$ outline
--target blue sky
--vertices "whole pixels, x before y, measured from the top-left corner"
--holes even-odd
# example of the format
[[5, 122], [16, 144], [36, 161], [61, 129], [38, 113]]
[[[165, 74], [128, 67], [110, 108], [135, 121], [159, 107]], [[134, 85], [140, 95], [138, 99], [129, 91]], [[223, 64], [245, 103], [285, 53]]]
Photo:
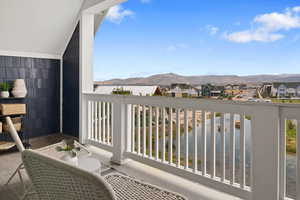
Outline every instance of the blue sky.
[[239, 75], [262, 74], [300, 73], [300, 3], [294, 0], [161, 0], [130, 0], [120, 5], [112, 8], [97, 34], [95, 40], [94, 67], [94, 80], [105, 80], [114, 78], [143, 77], [155, 74], [172, 72], [184, 75], [211, 75], [234, 74]]

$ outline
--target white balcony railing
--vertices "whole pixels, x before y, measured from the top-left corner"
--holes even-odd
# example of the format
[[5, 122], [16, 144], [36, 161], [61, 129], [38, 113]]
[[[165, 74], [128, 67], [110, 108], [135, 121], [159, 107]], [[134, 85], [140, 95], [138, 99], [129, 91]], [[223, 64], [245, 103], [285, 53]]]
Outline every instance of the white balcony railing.
[[[129, 158], [219, 190], [245, 199], [266, 200], [286, 199], [286, 119], [300, 121], [300, 105], [288, 105], [253, 103], [241, 103], [225, 101], [156, 97], [143, 97], [93, 94], [84, 94], [82, 100], [84, 108], [82, 115], [82, 130], [89, 130], [81, 133], [81, 142], [92, 144], [109, 151], [113, 153], [112, 161], [121, 164], [125, 159]], [[297, 171], [300, 172], [300, 152], [297, 156]], [[293, 195], [296, 200], [300, 199], [300, 189]], [[300, 174], [298, 173], [296, 189], [300, 187]], [[297, 137], [297, 143], [300, 144], [300, 137]], [[300, 133], [299, 125], [296, 132]]]

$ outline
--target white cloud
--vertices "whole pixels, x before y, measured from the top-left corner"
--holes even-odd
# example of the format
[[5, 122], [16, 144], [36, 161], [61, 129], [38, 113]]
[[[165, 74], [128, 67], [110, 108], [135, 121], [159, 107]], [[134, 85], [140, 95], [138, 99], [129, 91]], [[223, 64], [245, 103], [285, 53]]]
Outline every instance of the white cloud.
[[295, 6], [292, 10], [295, 12], [300, 12], [300, 6], [296, 7]]
[[207, 25], [205, 28], [211, 36], [215, 35], [219, 32], [219, 28], [215, 26], [211, 25]]
[[121, 6], [120, 5], [116, 5], [116, 6], [111, 7], [108, 12], [106, 17], [109, 21], [113, 23], [120, 24], [123, 20], [125, 17], [129, 17], [134, 15], [134, 12], [130, 10], [126, 9], [125, 9]]
[[229, 33], [224, 33], [224, 38], [230, 41], [238, 43], [246, 43], [254, 41], [261, 42], [271, 42], [279, 40], [286, 36], [281, 32], [286, 31], [293, 29], [300, 28], [300, 17], [297, 12], [300, 12], [300, 7], [295, 7], [291, 9], [286, 9], [286, 11], [282, 13], [278, 13], [276, 12], [259, 15], [254, 18], [253, 22], [254, 28], [247, 30]]
[[152, 1], [150, 0], [140, 0], [140, 2], [146, 4], [146, 3], [150, 3]]
[[178, 44], [169, 45], [167, 48], [168, 53], [169, 52], [172, 52], [180, 49], [184, 49], [188, 48], [188, 45], [183, 43], [180, 43]]
[[272, 42], [284, 38], [284, 35], [280, 34], [267, 32], [262, 30], [258, 30], [250, 31], [252, 30], [247, 30], [245, 31], [236, 32], [229, 34], [224, 34], [224, 38], [230, 41], [238, 43], [246, 43], [254, 41], [261, 42]]
[[261, 23], [262, 26], [266, 29], [270, 31], [289, 30], [295, 28], [299, 28], [300, 26], [300, 18], [296, 15], [293, 14], [289, 12], [283, 13], [278, 13], [274, 12], [274, 13], [260, 15], [256, 17], [255, 16], [254, 22], [257, 23]]

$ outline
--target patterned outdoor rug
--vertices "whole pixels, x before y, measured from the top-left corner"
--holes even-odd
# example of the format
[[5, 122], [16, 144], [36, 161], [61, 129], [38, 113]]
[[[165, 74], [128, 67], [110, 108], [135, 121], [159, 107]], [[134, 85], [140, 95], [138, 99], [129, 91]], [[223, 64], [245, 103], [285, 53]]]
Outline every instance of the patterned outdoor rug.
[[110, 174], [106, 176], [105, 177], [106, 181], [111, 185], [115, 193], [118, 200], [150, 200], [148, 199], [157, 200], [187, 200], [186, 198], [180, 195], [158, 187], [141, 181], [131, 177], [122, 175], [118, 173], [114, 173], [116, 174]]

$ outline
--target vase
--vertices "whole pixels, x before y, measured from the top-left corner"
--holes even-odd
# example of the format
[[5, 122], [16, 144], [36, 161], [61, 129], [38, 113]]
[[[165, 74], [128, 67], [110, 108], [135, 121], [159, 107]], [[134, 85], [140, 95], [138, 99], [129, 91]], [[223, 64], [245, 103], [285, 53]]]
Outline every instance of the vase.
[[22, 98], [26, 97], [27, 93], [27, 91], [24, 79], [16, 79], [14, 83], [14, 87], [12, 91], [13, 96], [18, 98]]
[[0, 96], [3, 98], [8, 98], [9, 96], [9, 92], [7, 91], [1, 91]]

